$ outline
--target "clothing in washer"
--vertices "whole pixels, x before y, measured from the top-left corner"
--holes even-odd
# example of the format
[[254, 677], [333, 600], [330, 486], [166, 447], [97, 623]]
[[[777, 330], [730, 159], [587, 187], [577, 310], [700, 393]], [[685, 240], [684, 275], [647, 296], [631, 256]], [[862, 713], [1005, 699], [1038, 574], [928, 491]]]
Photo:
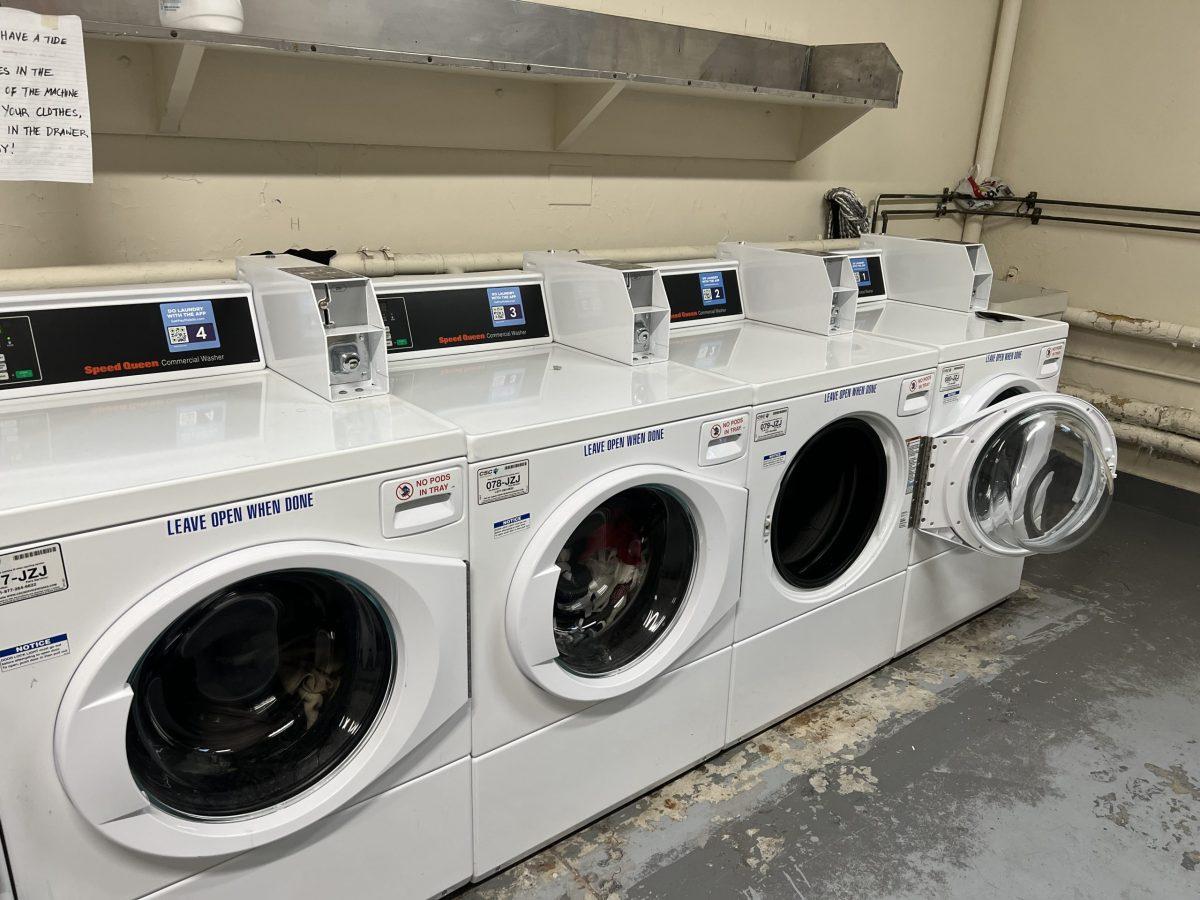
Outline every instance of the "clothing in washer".
[[737, 617], [727, 741], [733, 744], [892, 659], [901, 610], [910, 539], [909, 516], [913, 494], [911, 470], [927, 429], [935, 352], [920, 345], [859, 334], [824, 336], [745, 319], [738, 267], [728, 260], [695, 260], [659, 266], [672, 310], [671, 360], [743, 382], [753, 390], [753, 433], [748, 470], [748, 510], [741, 597]]
[[[665, 361], [632, 367], [551, 342], [540, 275], [516, 272], [455, 277], [377, 281], [376, 288], [394, 336], [403, 327], [414, 348], [395, 350], [391, 377], [394, 393], [459, 425], [467, 440], [471, 537], [472, 758], [475, 824], [475, 877], [484, 877], [722, 749], [745, 512], [749, 389], [732, 381]], [[478, 329], [459, 325], [500, 305]]]
[[[253, 329], [248, 286], [233, 282], [0, 296], [0, 323], [21, 316], [40, 359], [38, 396], [0, 393], [0, 716], [18, 739], [8, 741], [0, 769], [0, 815], [17, 897], [440, 895], [470, 878], [470, 774], [466, 631], [465, 447], [460, 430], [390, 395], [335, 405], [268, 370], [220, 373], [241, 321]], [[145, 382], [152, 368], [121, 364], [170, 360], [171, 380]], [[167, 345], [187, 341], [210, 315], [202, 341], [211, 345], [181, 354]], [[422, 483], [444, 486], [434, 499], [418, 503], [406, 487]], [[91, 342], [56, 341], [92, 326]], [[43, 330], [46, 324], [78, 326], [67, 332]]]

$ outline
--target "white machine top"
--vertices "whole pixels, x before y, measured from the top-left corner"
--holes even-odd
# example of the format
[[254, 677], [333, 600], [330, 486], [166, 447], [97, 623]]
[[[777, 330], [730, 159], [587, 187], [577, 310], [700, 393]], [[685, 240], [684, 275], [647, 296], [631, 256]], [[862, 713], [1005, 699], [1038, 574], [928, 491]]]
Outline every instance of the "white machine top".
[[394, 367], [391, 373], [392, 393], [458, 425], [465, 432], [468, 458], [475, 462], [709, 414], [749, 405], [752, 393], [748, 387], [720, 377], [668, 362], [632, 367], [558, 344], [482, 353], [460, 353]]
[[462, 456], [465, 450], [462, 434], [454, 426], [389, 395], [334, 404], [271, 371], [172, 382], [13, 400], [0, 404], [0, 548], [236, 500]]
[[860, 309], [856, 318], [855, 331], [924, 344], [935, 348], [938, 354], [937, 362], [945, 362], [1065, 338], [1068, 330], [1066, 322], [989, 312], [961, 312], [900, 301], [886, 300], [872, 308]]
[[937, 353], [929, 347], [857, 333], [826, 336], [750, 321], [737, 321], [696, 327], [676, 328], [671, 335], [670, 356], [672, 361], [723, 375], [752, 387], [754, 403], [769, 403], [872, 380], [906, 374], [937, 365]]

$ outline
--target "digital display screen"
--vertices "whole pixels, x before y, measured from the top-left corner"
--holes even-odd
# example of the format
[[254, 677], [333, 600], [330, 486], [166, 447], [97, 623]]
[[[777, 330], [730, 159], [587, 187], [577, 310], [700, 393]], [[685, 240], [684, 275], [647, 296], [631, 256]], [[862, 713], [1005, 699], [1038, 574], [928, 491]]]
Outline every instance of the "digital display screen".
[[492, 324], [498, 327], [506, 327], [524, 325], [526, 320], [520, 287], [514, 286], [488, 287], [487, 295]]
[[699, 280], [702, 304], [706, 306], [724, 305], [727, 298], [723, 275], [721, 271], [699, 273]]
[[0, 317], [0, 387], [40, 381], [42, 377], [41, 368], [33, 338], [31, 319], [27, 316]]
[[207, 349], [216, 349], [221, 346], [214, 313], [212, 301], [205, 300], [160, 303], [160, 310], [167, 339], [168, 349], [171, 353], [189, 352]]

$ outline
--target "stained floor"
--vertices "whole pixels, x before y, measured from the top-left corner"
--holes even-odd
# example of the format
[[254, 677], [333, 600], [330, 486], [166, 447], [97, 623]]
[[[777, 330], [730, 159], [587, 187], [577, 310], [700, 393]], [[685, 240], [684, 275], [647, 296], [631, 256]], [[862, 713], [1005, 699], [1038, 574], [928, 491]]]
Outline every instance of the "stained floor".
[[1097, 534], [1074, 552], [1030, 561], [1023, 590], [993, 610], [519, 864], [462, 894], [471, 898], [732, 898], [1147, 897], [1200, 897], [1200, 528], [1118, 502]]

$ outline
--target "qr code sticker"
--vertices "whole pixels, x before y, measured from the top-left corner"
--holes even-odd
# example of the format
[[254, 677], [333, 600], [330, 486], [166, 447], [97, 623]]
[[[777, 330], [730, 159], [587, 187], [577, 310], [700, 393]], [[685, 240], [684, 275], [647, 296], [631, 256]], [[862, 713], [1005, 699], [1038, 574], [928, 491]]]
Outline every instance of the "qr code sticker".
[[173, 345], [180, 344], [184, 344], [188, 343], [187, 327], [183, 326], [173, 326], [168, 328], [168, 335], [169, 343]]

